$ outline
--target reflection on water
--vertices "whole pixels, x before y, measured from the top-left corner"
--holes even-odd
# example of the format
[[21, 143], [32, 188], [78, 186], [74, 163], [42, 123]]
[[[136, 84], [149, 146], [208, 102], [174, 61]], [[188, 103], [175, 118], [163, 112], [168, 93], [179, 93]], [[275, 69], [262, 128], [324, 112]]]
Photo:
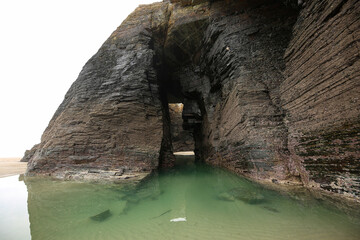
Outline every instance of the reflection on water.
[[19, 176], [10, 176], [12, 177], [0, 178], [0, 239], [9, 240], [30, 239], [29, 218], [27, 208], [27, 199], [28, 195], [26, 187], [24, 183], [19, 181]]
[[[56, 181], [34, 178], [25, 180], [28, 192], [28, 208], [30, 223], [31, 239], [253, 239], [260, 240], [277, 239], [327, 239], [360, 239], [360, 221], [323, 205], [314, 199], [296, 200], [262, 188], [244, 179], [222, 170], [201, 165], [183, 164], [175, 170], [154, 174], [139, 186], [112, 184], [96, 184]], [[6, 200], [0, 197], [1, 216], [0, 236], [7, 236], [3, 239], [30, 239], [28, 225], [17, 222], [6, 221], [14, 215], [14, 204], [19, 205], [11, 197]], [[15, 180], [19, 186], [23, 183], [13, 178], [0, 179], [0, 196], [4, 195], [4, 186]], [[17, 230], [20, 225], [24, 225], [21, 238]], [[26, 209], [21, 209], [24, 220], [28, 217]], [[21, 194], [26, 194], [26, 188], [22, 185]]]

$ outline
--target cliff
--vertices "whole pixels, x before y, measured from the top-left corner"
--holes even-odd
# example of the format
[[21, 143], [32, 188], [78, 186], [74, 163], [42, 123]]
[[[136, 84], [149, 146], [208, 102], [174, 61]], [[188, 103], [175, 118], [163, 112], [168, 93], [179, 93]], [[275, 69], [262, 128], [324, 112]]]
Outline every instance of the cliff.
[[[194, 146], [197, 160], [224, 167], [253, 179], [278, 183], [302, 184], [360, 199], [360, 153], [359, 149], [360, 109], [359, 105], [360, 83], [360, 2], [355, 0], [295, 1], [289, 0], [195, 1], [175, 0], [139, 6], [108, 39], [99, 50], [86, 64], [53, 117], [43, 135], [40, 143], [26, 153], [24, 159], [29, 159], [27, 175], [43, 174], [66, 178], [71, 178], [79, 173], [89, 174], [100, 171], [104, 174], [134, 172], [148, 172], [159, 167], [172, 167], [174, 159], [173, 150]], [[168, 103], [183, 103], [182, 118], [184, 131], [179, 130], [179, 119]]]

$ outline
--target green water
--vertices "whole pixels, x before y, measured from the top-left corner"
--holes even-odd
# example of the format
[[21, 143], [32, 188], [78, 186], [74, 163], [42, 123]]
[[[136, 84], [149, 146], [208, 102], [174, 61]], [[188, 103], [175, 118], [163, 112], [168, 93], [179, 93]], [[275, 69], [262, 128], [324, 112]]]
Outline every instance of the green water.
[[[79, 183], [38, 179], [29, 179], [19, 182], [17, 177], [13, 177], [0, 179], [0, 239], [74, 239], [78, 240], [85, 239], [225, 239], [267, 240], [272, 239], [335, 240], [360, 239], [360, 220], [346, 215], [317, 200], [301, 196], [291, 198], [263, 188], [244, 179], [222, 170], [201, 165], [197, 166], [190, 164], [168, 172], [155, 174], [137, 188], [132, 185]], [[178, 222], [169, 221], [178, 218], [186, 218], [186, 221]]]

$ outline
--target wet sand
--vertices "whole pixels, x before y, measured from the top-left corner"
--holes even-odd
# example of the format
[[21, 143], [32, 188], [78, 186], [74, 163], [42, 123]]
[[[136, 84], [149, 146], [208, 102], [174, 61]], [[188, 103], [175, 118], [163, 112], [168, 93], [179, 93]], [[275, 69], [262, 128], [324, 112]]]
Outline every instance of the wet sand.
[[27, 163], [25, 162], [20, 162], [20, 159], [22, 158], [0, 158], [0, 178], [15, 175], [21, 174], [25, 173], [27, 165]]

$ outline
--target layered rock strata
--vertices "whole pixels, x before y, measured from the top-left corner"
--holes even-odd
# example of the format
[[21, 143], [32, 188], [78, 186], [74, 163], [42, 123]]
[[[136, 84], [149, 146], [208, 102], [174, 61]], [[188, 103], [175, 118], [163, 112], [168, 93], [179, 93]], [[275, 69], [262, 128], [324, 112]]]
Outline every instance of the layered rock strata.
[[70, 176], [77, 172], [89, 169], [121, 169], [137, 171], [148, 171], [158, 167], [163, 134], [162, 109], [159, 89], [157, 67], [155, 62], [157, 59], [155, 47], [161, 43], [163, 34], [166, 29], [169, 13], [167, 4], [159, 3], [140, 7], [127, 18], [124, 22], [109, 38], [98, 51], [86, 64], [66, 95], [64, 100], [51, 120], [42, 137], [40, 145], [35, 146], [36, 151], [28, 162], [28, 174], [54, 174], [60, 177]]
[[[26, 154], [25, 159], [29, 159], [28, 174], [49, 174], [66, 177], [75, 172], [94, 168], [106, 171], [140, 172], [155, 169], [159, 166], [170, 167], [174, 162], [173, 151], [184, 147], [185, 139], [192, 135], [197, 160], [224, 167], [253, 179], [283, 183], [297, 183], [321, 188], [333, 192], [343, 193], [354, 198], [360, 198], [359, 108], [360, 30], [360, 2], [352, 0], [300, 1], [291, 0], [197, 1], [175, 0], [141, 6], [123, 22], [85, 66], [52, 119], [44, 133], [40, 144]], [[182, 114], [184, 131], [191, 133], [174, 140], [174, 133], [180, 136], [181, 117], [168, 108], [168, 103], [184, 103]]]
[[285, 80], [280, 86], [280, 92], [282, 107], [286, 112], [286, 121], [288, 129], [288, 145], [290, 153], [289, 164], [294, 166], [297, 172], [301, 174], [303, 182], [311, 181], [324, 189], [360, 197], [360, 58], [360, 1], [329, 1], [307, 1], [305, 7], [300, 13], [293, 30], [293, 36], [284, 55], [286, 66], [284, 73]]

